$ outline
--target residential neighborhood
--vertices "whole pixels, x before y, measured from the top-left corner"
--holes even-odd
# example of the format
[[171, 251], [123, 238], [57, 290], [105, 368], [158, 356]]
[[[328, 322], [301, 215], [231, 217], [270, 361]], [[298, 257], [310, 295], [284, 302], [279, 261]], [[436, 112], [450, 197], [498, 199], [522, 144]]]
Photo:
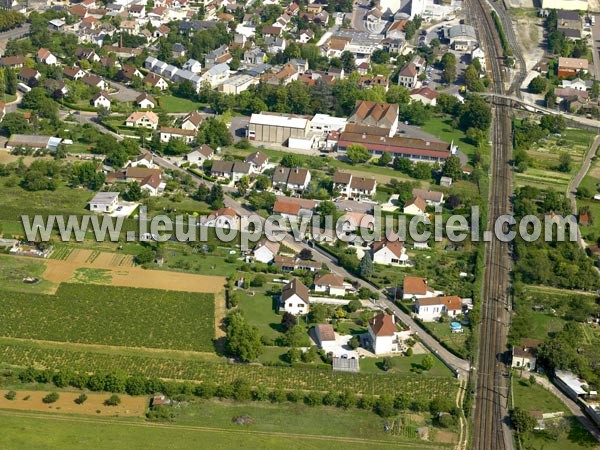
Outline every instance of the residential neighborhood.
[[435, 2], [430, 0], [209, 2], [68, 0], [56, 2], [12, 2], [0, 9], [0, 327], [0, 448], [197, 448], [307, 448], [368, 446], [437, 449], [592, 449], [600, 443], [600, 275], [600, 44], [600, 5], [594, 0], [488, 3], [481, 0]]

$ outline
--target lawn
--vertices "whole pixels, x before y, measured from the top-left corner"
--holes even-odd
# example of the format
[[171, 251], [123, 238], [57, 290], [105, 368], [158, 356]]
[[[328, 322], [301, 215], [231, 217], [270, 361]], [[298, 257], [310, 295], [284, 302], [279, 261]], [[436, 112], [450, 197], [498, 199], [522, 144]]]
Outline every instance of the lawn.
[[[54, 284], [41, 279], [42, 275], [46, 268], [46, 266], [43, 261], [37, 259], [4, 255], [0, 255], [0, 291], [15, 291], [29, 293], [33, 294], [38, 293], [45, 293], [50, 291], [54, 288]], [[40, 278], [39, 282], [33, 284], [25, 283], [23, 280], [28, 277], [33, 278]]]
[[388, 374], [410, 374], [426, 376], [451, 376], [451, 372], [439, 359], [434, 357], [434, 367], [428, 371], [424, 371], [421, 366], [422, 361], [425, 355], [420, 354], [411, 356], [399, 356], [391, 357], [393, 364], [393, 368], [387, 371], [383, 370], [383, 358], [364, 358], [360, 360], [361, 373]]
[[544, 413], [558, 412], [563, 411], [570, 425], [570, 429], [566, 435], [556, 440], [549, 437], [543, 432], [535, 432], [525, 438], [524, 441], [525, 448], [542, 448], [545, 450], [562, 450], [567, 449], [571, 450], [590, 449], [596, 448], [597, 443], [593, 438], [571, 414], [562, 402], [547, 390], [537, 384], [531, 385], [526, 381], [515, 378], [512, 382], [515, 402], [515, 406], [519, 406], [528, 411], [540, 411]]
[[437, 137], [443, 141], [449, 143], [453, 141], [455, 145], [458, 145], [460, 151], [470, 157], [475, 153], [476, 147], [467, 140], [464, 132], [452, 125], [452, 118], [445, 116], [434, 116], [421, 127], [423, 131]]
[[[239, 307], [243, 312], [249, 324], [257, 327], [261, 335], [271, 339], [276, 339], [282, 336], [281, 316], [275, 312], [275, 305], [276, 301], [272, 295], [268, 295], [267, 291], [271, 289], [280, 290], [280, 285], [267, 284], [259, 288], [251, 287], [248, 289], [239, 289], [235, 291], [239, 297]], [[255, 295], [249, 295], [252, 291]]]
[[158, 101], [161, 109], [166, 113], [186, 113], [191, 112], [195, 110], [201, 109], [204, 105], [201, 103], [186, 99], [169, 95], [158, 97]]
[[463, 333], [452, 333], [450, 329], [450, 321], [444, 323], [434, 322], [429, 322], [426, 324], [428, 329], [432, 331], [436, 338], [443, 343], [449, 348], [454, 350], [458, 354], [463, 355], [467, 355], [466, 343], [471, 333], [471, 329], [468, 327], [463, 327]]
[[4, 319], [0, 324], [0, 335], [10, 337], [121, 346], [161, 348], [202, 351], [213, 351], [214, 327], [214, 300], [211, 294], [204, 294], [104, 286], [100, 290], [96, 285], [62, 284], [54, 296], [17, 293], [0, 300], [0, 313]]
[[[322, 406], [312, 407], [301, 404], [272, 404], [263, 402], [241, 403], [226, 401], [211, 400], [192, 403], [177, 410], [175, 423], [186, 425], [201, 425], [234, 430], [240, 427], [231, 423], [231, 418], [246, 414], [254, 420], [252, 430], [268, 432], [284, 432], [298, 435], [308, 433], [312, 435], [335, 436], [343, 438], [356, 438], [370, 440], [397, 442], [412, 442], [421, 444], [424, 442], [410, 438], [406, 438], [385, 432], [384, 425], [390, 419], [383, 419], [371, 412], [355, 409], [344, 410], [339, 408]], [[370, 447], [371, 443], [364, 443]], [[294, 438], [294, 443], [299, 442]]]
[[[221, 428], [193, 428], [167, 424], [153, 425], [140, 420], [108, 419], [89, 418], [44, 414], [2, 413], [3, 433], [0, 434], [0, 447], [18, 450], [41, 448], [52, 450], [76, 450], [84, 448], [92, 448], [100, 450], [112, 450], [116, 448], [138, 449], [165, 448], [172, 450], [207, 447], [217, 450], [240, 448], [240, 441], [247, 448], [276, 449], [281, 448], [283, 436], [279, 434], [255, 433], [242, 426], [235, 428], [231, 425]], [[379, 442], [366, 442], [334, 437], [325, 441], [319, 436], [293, 436], [293, 443], [288, 447], [301, 450], [320, 448], [324, 445], [331, 449], [364, 449], [366, 444], [371, 449], [383, 449], [398, 448], [399, 444], [382, 442], [386, 436], [379, 438]], [[276, 431], [280, 433], [287, 431], [287, 426]], [[280, 411], [280, 418], [288, 416]], [[302, 434], [306, 434], [307, 430], [302, 430]]]

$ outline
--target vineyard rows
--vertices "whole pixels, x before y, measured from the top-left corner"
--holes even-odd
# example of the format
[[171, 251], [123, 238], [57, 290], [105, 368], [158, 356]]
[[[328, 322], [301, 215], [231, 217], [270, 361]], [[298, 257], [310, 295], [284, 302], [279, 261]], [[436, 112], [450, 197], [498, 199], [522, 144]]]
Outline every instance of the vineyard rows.
[[38, 348], [24, 344], [0, 345], [0, 360], [5, 364], [23, 367], [31, 366], [55, 369], [67, 369], [84, 372], [109, 372], [119, 370], [131, 375], [135, 374], [152, 377], [220, 383], [230, 383], [238, 379], [245, 379], [255, 386], [263, 386], [268, 389], [276, 389], [330, 391], [341, 392], [348, 389], [357, 394], [379, 395], [386, 393], [395, 395], [403, 391], [413, 399], [430, 400], [437, 396], [455, 396], [458, 385], [454, 379], [439, 377], [416, 377], [412, 375], [339, 373], [326, 369], [303, 367], [276, 367], [218, 363], [190, 360], [179, 361], [156, 357], [105, 354], [99, 353]]
[[214, 351], [213, 341], [215, 337], [214, 296], [209, 294], [104, 286], [77, 284], [61, 284], [55, 295], [45, 295], [17, 293], [4, 297], [0, 305], [0, 336], [80, 343], [202, 351]]
[[57, 247], [55, 247], [55, 248], [52, 252], [49, 257], [50, 259], [59, 260], [65, 260], [69, 257], [73, 250], [74, 249], [64, 246]]

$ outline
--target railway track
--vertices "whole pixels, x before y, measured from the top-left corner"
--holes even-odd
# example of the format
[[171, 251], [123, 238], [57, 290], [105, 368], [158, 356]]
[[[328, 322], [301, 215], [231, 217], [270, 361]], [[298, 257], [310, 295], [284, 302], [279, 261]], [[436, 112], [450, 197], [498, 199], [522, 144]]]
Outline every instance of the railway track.
[[[474, 450], [505, 450], [512, 449], [512, 440], [508, 423], [508, 396], [507, 379], [503, 376], [507, 371], [503, 356], [505, 352], [509, 321], [509, 298], [508, 293], [510, 266], [509, 245], [492, 236], [486, 247], [485, 266], [485, 279], [481, 309], [480, 340], [476, 366], [475, 405], [472, 441]], [[489, 200], [489, 232], [493, 231], [497, 218], [502, 215], [510, 213], [511, 177], [510, 162], [512, 147], [510, 109], [510, 102], [505, 100], [497, 103], [494, 112], [493, 130], [492, 171]], [[468, 0], [468, 12], [471, 22], [479, 32], [479, 38], [487, 52], [493, 85], [494, 94], [504, 95], [506, 74], [503, 59], [503, 49], [487, 4], [484, 0]]]

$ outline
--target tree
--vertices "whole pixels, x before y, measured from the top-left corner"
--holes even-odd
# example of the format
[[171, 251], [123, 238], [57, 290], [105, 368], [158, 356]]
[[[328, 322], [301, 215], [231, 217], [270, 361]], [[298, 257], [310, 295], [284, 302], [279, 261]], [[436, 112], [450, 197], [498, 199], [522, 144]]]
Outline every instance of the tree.
[[382, 362], [384, 370], [388, 371], [389, 370], [393, 368], [395, 364], [394, 360], [390, 357], [384, 357]]
[[298, 155], [287, 153], [282, 158], [280, 162], [280, 166], [291, 168], [300, 167], [303, 165], [303, 161], [301, 157]]
[[510, 411], [510, 421], [512, 426], [518, 433], [522, 434], [527, 433], [533, 431], [536, 424], [536, 420], [530, 413], [520, 407], [516, 407]]
[[452, 83], [456, 78], [456, 57], [453, 53], [445, 53], [441, 60], [442, 74], [442, 81], [447, 84]]
[[570, 154], [566, 152], [564, 152], [560, 154], [559, 158], [559, 162], [558, 169], [559, 171], [567, 173], [571, 171], [572, 165], [572, 159]]
[[285, 344], [290, 347], [304, 347], [309, 345], [309, 341], [308, 336], [306, 332], [302, 326], [297, 325], [287, 330], [284, 340]]
[[374, 409], [376, 413], [382, 417], [389, 417], [395, 414], [394, 401], [393, 397], [388, 394], [381, 394], [376, 402]]
[[137, 182], [133, 181], [128, 184], [128, 186], [124, 196], [128, 201], [138, 201], [141, 199], [142, 195], [142, 191], [140, 186]]
[[525, 150], [520, 149], [515, 151], [514, 154], [513, 164], [514, 164], [516, 170], [521, 173], [525, 172], [529, 166], [530, 160], [529, 156]]
[[201, 124], [195, 141], [199, 144], [207, 144], [214, 148], [226, 146], [232, 144], [232, 138], [228, 128], [224, 121], [218, 118], [212, 117], [208, 117]]
[[347, 156], [351, 164], [358, 164], [367, 162], [371, 157], [369, 152], [363, 145], [359, 144], [350, 144], [347, 149]]
[[1, 124], [3, 132], [8, 136], [15, 134], [23, 134], [27, 132], [30, 128], [29, 123], [22, 114], [15, 112], [8, 112], [4, 117]]
[[552, 90], [549, 90], [545, 95], [545, 104], [547, 108], [553, 108], [556, 106], [556, 102], [557, 100], [556, 96]]
[[141, 252], [137, 254], [134, 259], [136, 263], [141, 265], [150, 263], [154, 262], [156, 255], [155, 251], [153, 249], [149, 248], [144, 248], [144, 249], [140, 251]]
[[417, 178], [418, 179], [430, 179], [432, 175], [432, 168], [430, 164], [425, 162], [417, 162], [414, 166], [414, 168], [412, 172], [413, 177]]
[[53, 392], [48, 394], [42, 399], [43, 403], [49, 404], [54, 403], [58, 400], [60, 396], [59, 395], [57, 392]]
[[384, 152], [381, 156], [378, 161], [378, 165], [383, 167], [387, 167], [392, 161], [392, 157], [391, 156], [388, 152]]
[[210, 204], [213, 209], [219, 209], [223, 207], [224, 203], [224, 198], [222, 186], [218, 183], [214, 183], [211, 188], [208, 200]]
[[247, 175], [243, 175], [235, 184], [239, 194], [243, 196], [247, 193], [250, 183], [250, 179]]
[[564, 117], [561, 115], [543, 115], [540, 121], [540, 125], [543, 129], [548, 130], [549, 133], [559, 133], [563, 132], [566, 128], [566, 123]]
[[396, 170], [406, 174], [411, 174], [413, 169], [413, 164], [409, 158], [403, 157], [397, 157], [395, 158], [394, 159], [393, 166], [394, 170]]
[[298, 255], [301, 260], [310, 260], [313, 258], [313, 254], [311, 250], [307, 248], [303, 248]]
[[369, 278], [372, 276], [373, 272], [373, 262], [370, 254], [367, 250], [360, 262], [359, 268], [359, 272], [362, 278]]
[[5, 86], [6, 93], [12, 95], [16, 94], [17, 90], [17, 83], [18, 85], [17, 78], [15, 73], [13, 69], [9, 69], [5, 70]]
[[325, 200], [318, 205], [316, 211], [323, 217], [329, 217], [329, 216], [333, 217], [335, 214], [336, 209], [336, 205], [332, 201], [326, 200]]
[[196, 192], [195, 197], [198, 201], [202, 201], [204, 202], [208, 201], [210, 193], [210, 190], [206, 184], [200, 184]]
[[530, 92], [536, 94], [540, 94], [545, 93], [548, 87], [548, 81], [545, 77], [539, 76], [535, 77], [537, 78], [532, 79], [528, 86], [528, 88]]
[[283, 327], [285, 331], [287, 331], [297, 325], [297, 317], [289, 312], [285, 312], [283, 316], [282, 317], [281, 324]]
[[355, 59], [354, 54], [349, 51], [344, 51], [341, 56], [340, 58], [342, 62], [342, 66], [346, 74], [349, 74], [353, 72], [356, 68], [356, 63]]
[[229, 353], [237, 357], [243, 362], [247, 362], [255, 360], [262, 353], [263, 349], [259, 332], [257, 328], [248, 324], [241, 313], [236, 311], [230, 314], [227, 321], [227, 349]]
[[461, 162], [459, 156], [453, 155], [446, 160], [443, 166], [442, 171], [442, 175], [449, 177], [455, 180], [461, 178], [462, 174]]
[[421, 367], [425, 370], [427, 371], [432, 369], [433, 368], [435, 363], [434, 359], [430, 354], [426, 354], [421, 362]]
[[474, 128], [485, 131], [489, 129], [492, 119], [492, 115], [490, 106], [483, 98], [475, 94], [473, 94], [468, 96], [467, 100], [461, 110], [459, 118], [459, 127], [463, 130], [467, 130], [470, 128]]
[[104, 401], [104, 405], [107, 406], [118, 406], [121, 402], [121, 400], [119, 396], [115, 394], [114, 394]]
[[268, 176], [264, 175], [261, 174], [256, 177], [255, 186], [256, 189], [263, 191], [268, 189], [271, 185], [271, 180]]
[[354, 299], [350, 301], [346, 306], [347, 311], [351, 313], [358, 311], [361, 307], [362, 309], [362, 303], [359, 301], [361, 300]]

